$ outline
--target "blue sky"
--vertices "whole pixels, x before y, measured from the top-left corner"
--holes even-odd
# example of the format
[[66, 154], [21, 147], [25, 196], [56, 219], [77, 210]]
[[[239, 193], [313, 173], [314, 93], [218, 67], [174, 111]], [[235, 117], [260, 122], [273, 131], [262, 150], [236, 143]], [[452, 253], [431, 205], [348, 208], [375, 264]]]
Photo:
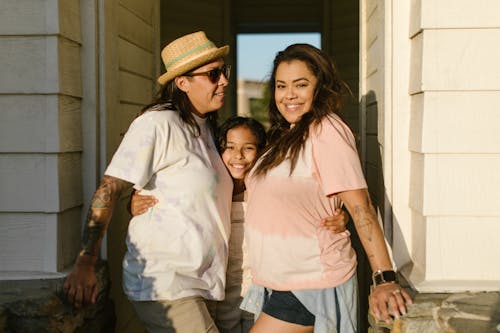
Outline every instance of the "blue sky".
[[277, 52], [282, 50], [292, 43], [308, 43], [317, 47], [321, 46], [321, 37], [319, 33], [281, 33], [279, 34], [239, 34], [237, 37], [237, 50], [238, 64], [237, 72], [238, 78], [256, 80], [266, 80], [272, 68], [272, 62]]

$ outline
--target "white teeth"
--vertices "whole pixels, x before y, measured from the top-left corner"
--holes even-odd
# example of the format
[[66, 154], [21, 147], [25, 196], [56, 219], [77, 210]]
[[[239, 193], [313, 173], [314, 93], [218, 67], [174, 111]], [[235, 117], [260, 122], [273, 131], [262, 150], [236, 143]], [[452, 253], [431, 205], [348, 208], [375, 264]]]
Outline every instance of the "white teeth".
[[231, 168], [232, 167], [236, 169], [243, 169], [247, 166], [246, 165], [242, 164], [231, 164]]

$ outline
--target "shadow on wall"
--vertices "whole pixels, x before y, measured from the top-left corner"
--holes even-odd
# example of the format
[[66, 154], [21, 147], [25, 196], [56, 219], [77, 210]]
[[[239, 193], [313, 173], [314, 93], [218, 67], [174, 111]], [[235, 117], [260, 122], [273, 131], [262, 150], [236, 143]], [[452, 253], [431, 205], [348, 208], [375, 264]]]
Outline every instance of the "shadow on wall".
[[[371, 199], [381, 219], [382, 224], [386, 240], [393, 253], [395, 244], [397, 241], [397, 258], [403, 258], [403, 262], [411, 262], [410, 258], [410, 253], [407, 246], [404, 242], [403, 234], [396, 216], [395, 216], [384, 178], [382, 151], [384, 147], [378, 135], [379, 123], [383, 124], [383, 115], [379, 115], [378, 108], [378, 102], [374, 91], [370, 91], [360, 99], [360, 132], [356, 137], [358, 141], [358, 148], [363, 162], [364, 171]], [[368, 300], [370, 291], [372, 271], [370, 265], [355, 229], [351, 222], [349, 230], [352, 232], [352, 242], [358, 256], [358, 267], [357, 271], [359, 286], [360, 309], [359, 328], [360, 332], [368, 332], [368, 315], [369, 307]]]
[[361, 133], [365, 141], [360, 143], [364, 146], [364, 155], [360, 157], [365, 161], [364, 170], [372, 202], [381, 218], [386, 240], [392, 249], [397, 241], [398, 253], [399, 262], [411, 262], [410, 252], [406, 243], [401, 244], [400, 242], [404, 242], [403, 234], [396, 216], [394, 214], [392, 203], [392, 199], [388, 194], [386, 183], [384, 178], [383, 167], [384, 160], [381, 152], [387, 147], [391, 148], [391, 144], [384, 144], [382, 140], [378, 135], [378, 129], [384, 127], [384, 114], [379, 114], [377, 97], [375, 91], [370, 91], [361, 98], [361, 110], [364, 114], [361, 115], [361, 129], [365, 128], [365, 133]]

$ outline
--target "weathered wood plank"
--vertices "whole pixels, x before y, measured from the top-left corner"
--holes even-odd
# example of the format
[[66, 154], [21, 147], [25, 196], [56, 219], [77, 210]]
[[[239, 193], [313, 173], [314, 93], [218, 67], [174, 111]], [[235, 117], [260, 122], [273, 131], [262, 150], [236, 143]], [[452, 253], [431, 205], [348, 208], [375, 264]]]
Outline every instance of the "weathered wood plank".
[[155, 73], [155, 63], [153, 54], [123, 39], [119, 39], [118, 43], [119, 57], [120, 68], [127, 71], [155, 80], [157, 78], [153, 76]]
[[139, 105], [125, 103], [121, 103], [117, 114], [114, 118], [112, 124], [110, 124], [110, 128], [114, 131], [111, 133], [116, 133], [116, 134], [108, 136], [108, 146], [113, 155], [122, 140], [124, 135], [128, 129], [132, 121], [136, 118], [142, 107]]
[[82, 97], [81, 62], [81, 45], [63, 38], [59, 38], [58, 48], [59, 54], [59, 81], [60, 79], [59, 88], [59, 92], [76, 97]]
[[81, 222], [82, 210], [80, 206], [64, 211], [58, 214], [58, 222], [57, 237], [58, 241], [57, 254], [57, 270], [61, 271], [66, 268], [71, 267], [80, 249], [81, 239]]
[[58, 189], [57, 193], [58, 197], [58, 211], [69, 209], [82, 204], [82, 183], [81, 154], [77, 153], [65, 153], [63, 154], [59, 154], [57, 160], [57, 179]]
[[59, 0], [59, 20], [60, 24], [59, 27], [60, 34], [64, 36], [73, 41], [80, 43], [82, 42], [81, 29], [80, 0]]
[[150, 102], [153, 96], [153, 88], [154, 84], [153, 81], [127, 72], [120, 72], [120, 102], [126, 102], [136, 104], [144, 105]]
[[152, 21], [154, 16], [153, 12], [155, 8], [155, 0], [120, 0], [119, 2], [121, 5], [129, 10], [146, 22], [152, 25]]
[[158, 42], [154, 38], [153, 29], [151, 25], [145, 22], [126, 8], [119, 6], [117, 11], [118, 25], [118, 34], [121, 38], [125, 39], [134, 44], [150, 52], [154, 51], [155, 47], [154, 43]]
[[81, 100], [77, 98], [73, 98], [69, 96], [60, 95], [58, 100], [59, 110], [59, 118], [58, 125], [59, 133], [58, 152], [67, 152], [82, 151], [82, 133], [81, 110]]

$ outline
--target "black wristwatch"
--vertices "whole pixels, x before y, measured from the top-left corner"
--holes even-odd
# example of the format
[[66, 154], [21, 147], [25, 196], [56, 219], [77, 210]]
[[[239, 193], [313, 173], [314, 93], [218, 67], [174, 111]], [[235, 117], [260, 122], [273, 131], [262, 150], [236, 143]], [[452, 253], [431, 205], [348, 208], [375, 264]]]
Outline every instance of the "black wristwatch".
[[372, 278], [374, 287], [375, 286], [377, 286], [381, 284], [386, 283], [393, 282], [391, 283], [397, 282], [397, 278], [396, 273], [394, 270], [389, 270], [381, 271], [383, 270], [378, 270], [374, 272], [373, 273]]

